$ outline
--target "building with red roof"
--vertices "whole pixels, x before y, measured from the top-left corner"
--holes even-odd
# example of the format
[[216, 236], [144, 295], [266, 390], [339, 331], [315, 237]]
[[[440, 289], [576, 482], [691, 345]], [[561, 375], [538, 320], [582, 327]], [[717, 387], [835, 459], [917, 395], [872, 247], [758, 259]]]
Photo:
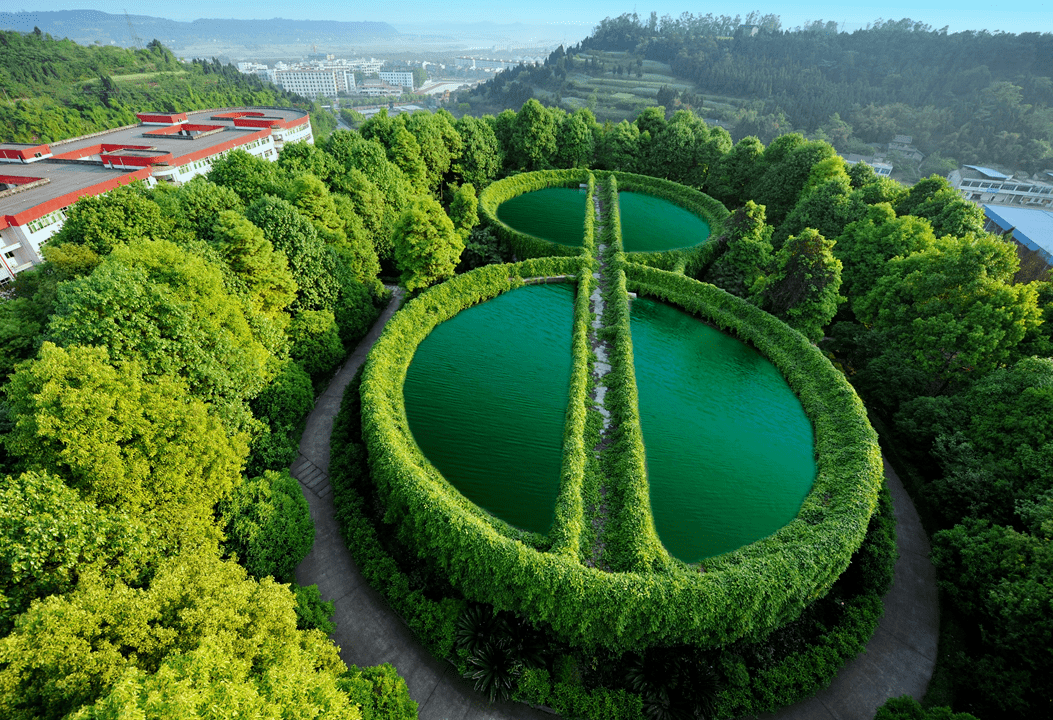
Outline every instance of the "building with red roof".
[[308, 113], [292, 108], [251, 107], [181, 113], [139, 113], [137, 124], [59, 142], [38, 144], [0, 143], [0, 285], [9, 283], [17, 273], [41, 262], [40, 247], [62, 227], [66, 209], [81, 197], [98, 195], [139, 179], [151, 187], [159, 182], [179, 184], [209, 171], [214, 160], [237, 148], [274, 162], [286, 142], [314, 142]]

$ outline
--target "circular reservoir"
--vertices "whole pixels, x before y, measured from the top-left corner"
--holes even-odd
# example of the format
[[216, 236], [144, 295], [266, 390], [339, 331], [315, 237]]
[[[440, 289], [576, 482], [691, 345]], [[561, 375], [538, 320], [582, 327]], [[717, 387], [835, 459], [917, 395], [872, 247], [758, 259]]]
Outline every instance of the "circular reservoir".
[[645, 446], [652, 510], [657, 532], [669, 553], [682, 561], [694, 562], [739, 548], [773, 533], [794, 519], [815, 478], [813, 430], [799, 402], [777, 369], [755, 350], [709, 326], [686, 312], [642, 297], [632, 301], [630, 317], [642, 432]]
[[561, 471], [563, 434], [571, 370], [571, 346], [574, 287], [568, 284], [524, 286], [467, 309], [437, 326], [420, 344], [407, 371], [404, 394], [409, 427], [419, 447], [445, 478], [472, 502], [515, 527], [546, 534], [552, 524]]
[[558, 188], [548, 188], [519, 195], [501, 204], [498, 208], [497, 215], [500, 220], [517, 231], [562, 245], [576, 247], [582, 246], [584, 232], [586, 191], [582, 189]]
[[707, 222], [693, 213], [670, 202], [650, 195], [632, 192], [619, 192], [619, 203], [623, 249], [627, 252], [657, 252], [696, 246], [706, 241], [710, 235], [710, 227]]

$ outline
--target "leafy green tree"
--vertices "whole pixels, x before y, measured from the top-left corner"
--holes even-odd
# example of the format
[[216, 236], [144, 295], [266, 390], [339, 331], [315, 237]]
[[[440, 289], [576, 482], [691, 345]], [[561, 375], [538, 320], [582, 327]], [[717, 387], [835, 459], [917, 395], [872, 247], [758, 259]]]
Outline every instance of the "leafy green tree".
[[235, 286], [251, 298], [257, 309], [262, 313], [273, 315], [281, 312], [296, 298], [297, 286], [289, 269], [285, 254], [274, 250], [273, 246], [261, 230], [243, 216], [228, 209], [220, 212], [213, 230], [213, 241], [235, 278]]
[[297, 298], [291, 307], [292, 311], [332, 309], [340, 288], [335, 278], [336, 260], [333, 254], [318, 237], [313, 225], [306, 219], [286, 200], [272, 196], [265, 196], [253, 202], [246, 212], [246, 218], [261, 230], [276, 252], [284, 253], [288, 261], [289, 270], [297, 288]]
[[363, 668], [351, 666], [341, 680], [340, 686], [347, 692], [352, 701], [360, 706], [363, 720], [415, 720], [418, 716], [418, 704], [411, 699], [405, 682], [391, 664], [385, 663], [378, 666]]
[[451, 221], [437, 201], [429, 197], [423, 197], [416, 200], [412, 206], [404, 212], [393, 234], [396, 264], [401, 274], [400, 281], [409, 291], [420, 289], [453, 275], [464, 246]]
[[1041, 320], [1035, 288], [1011, 284], [1018, 262], [1013, 246], [997, 237], [968, 235], [962, 238], [942, 237], [920, 251], [888, 261], [885, 272], [870, 292], [854, 304], [857, 315], [874, 329], [885, 333], [888, 341], [937, 383], [937, 392], [953, 379], [986, 372], [1009, 360], [1015, 347]]
[[317, 629], [328, 635], [332, 633], [336, 626], [331, 620], [334, 613], [334, 603], [330, 601], [322, 601], [318, 585], [300, 586], [294, 582], [290, 585], [296, 599], [297, 628], [301, 630]]
[[235, 717], [286, 716], [305, 714], [354, 720], [361, 714], [339, 682], [346, 669], [333, 645], [319, 630], [297, 631], [294, 594], [269, 578], [259, 581], [247, 578], [243, 568], [207, 553], [192, 553], [164, 561], [148, 588], [138, 589], [119, 581], [108, 583], [94, 573], [86, 573], [70, 595], [49, 597], [31, 608], [12, 634], [0, 640], [0, 714], [13, 720], [58, 720], [74, 713], [81, 720], [142, 716], [146, 708], [162, 716], [213, 717], [216, 706], [240, 713]]
[[345, 348], [353, 348], [370, 329], [380, 313], [377, 302], [383, 295], [375, 297], [369, 288], [346, 273], [340, 279], [341, 291], [333, 312], [338, 326], [339, 336]]
[[557, 131], [559, 123], [555, 113], [541, 105], [537, 100], [531, 99], [526, 102], [515, 116], [509, 147], [509, 159], [516, 167], [530, 171], [544, 169], [551, 166], [557, 150]]
[[556, 143], [557, 147], [554, 160], [554, 165], [561, 168], [592, 167], [595, 147], [595, 134], [597, 126], [595, 117], [588, 108], [583, 108], [562, 118], [557, 132]]
[[743, 138], [719, 159], [706, 186], [706, 192], [730, 207], [742, 206], [750, 197], [752, 186], [763, 169], [762, 160], [765, 150], [763, 145], [757, 137], [748, 136]]
[[363, 138], [376, 141], [384, 148], [387, 159], [403, 172], [406, 178], [419, 191], [426, 191], [429, 187], [429, 178], [428, 169], [418, 141], [402, 122], [387, 115], [386, 110], [381, 110], [362, 125], [360, 132]]
[[666, 125], [666, 115], [665, 108], [661, 106], [652, 106], [643, 109], [634, 121], [642, 136], [645, 132], [649, 138], [654, 139], [657, 135]]
[[386, 224], [388, 212], [384, 195], [376, 185], [358, 168], [351, 169], [335, 177], [332, 183], [337, 195], [347, 197], [351, 204], [353, 214], [359, 219], [371, 245], [377, 251], [390, 245], [389, 240], [383, 233], [390, 231]]
[[796, 133], [776, 138], [766, 149], [763, 156], [764, 171], [752, 189], [753, 200], [766, 206], [769, 222], [776, 226], [780, 225], [800, 199], [810, 179], [813, 166], [836, 156], [834, 148], [827, 143], [807, 141]]
[[143, 239], [166, 239], [173, 229], [172, 222], [162, 216], [160, 208], [140, 192], [128, 186], [123, 186], [102, 195], [84, 197], [70, 207], [62, 229], [51, 239], [49, 244], [73, 243], [83, 245], [100, 256], [108, 255], [116, 246]]
[[212, 183], [201, 177], [197, 177], [179, 187], [172, 196], [174, 217], [179, 227], [188, 230], [194, 238], [207, 242], [213, 242], [215, 229], [221, 212], [230, 211], [239, 214], [244, 212], [244, 205], [240, 197], [232, 189]]
[[758, 287], [758, 283], [770, 265], [773, 249], [769, 239], [772, 231], [765, 223], [764, 208], [748, 200], [745, 205], [734, 212], [725, 223], [724, 233], [717, 239], [720, 255], [706, 273], [703, 279], [738, 297], [750, 298]]
[[458, 188], [451, 201], [449, 215], [454, 227], [462, 242], [466, 242], [474, 227], [478, 224], [479, 220], [477, 209], [478, 203], [473, 185], [466, 183]]
[[357, 280], [380, 292], [381, 285], [377, 278], [381, 268], [377, 253], [361, 220], [354, 212], [352, 201], [345, 196], [335, 193], [332, 199], [339, 215], [345, 219], [345, 233], [347, 242], [331, 246], [344, 268], [352, 273]]
[[36, 360], [18, 369], [5, 390], [16, 423], [4, 440], [8, 453], [19, 459], [21, 468], [57, 474], [91, 501], [130, 513], [149, 511], [158, 518], [170, 546], [199, 540], [188, 528], [209, 527], [212, 506], [236, 484], [247, 451], [248, 437], [227, 432], [205, 403], [188, 396], [186, 384], [174, 377], [145, 378], [138, 362], [111, 365], [106, 348], [72, 347], [67, 350], [45, 342]]
[[206, 176], [208, 180], [218, 185], [232, 189], [246, 203], [250, 203], [267, 194], [283, 196], [285, 192], [283, 182], [279, 179], [277, 166], [273, 163], [253, 155], [241, 149], [236, 149], [213, 161], [210, 171]]
[[602, 169], [635, 172], [637, 167], [637, 160], [640, 148], [640, 131], [636, 124], [624, 120], [617, 124], [607, 121], [600, 132], [595, 151], [596, 166]]
[[887, 262], [896, 256], [903, 257], [927, 248], [935, 242], [931, 227], [926, 220], [912, 216], [897, 217], [889, 203], [879, 203], [868, 208], [865, 216], [849, 224], [838, 238], [833, 253], [843, 264], [842, 278], [845, 294], [853, 304], [868, 293], [884, 273]]
[[11, 632], [16, 616], [27, 610], [32, 600], [71, 591], [81, 573], [91, 570], [107, 577], [135, 581], [146, 573], [157, 552], [153, 544], [153, 535], [142, 518], [112, 509], [103, 509], [84, 499], [58, 477], [44, 472], [28, 472], [6, 479], [0, 486], [0, 636]]
[[255, 396], [271, 377], [266, 365], [272, 351], [255, 335], [252, 311], [225, 290], [220, 268], [165, 241], [147, 241], [117, 248], [90, 276], [62, 284], [58, 291], [56, 305], [46, 337], [60, 346], [93, 345], [105, 347], [114, 363], [138, 359], [148, 375], [182, 377], [195, 395], [216, 404], [235, 404]]
[[957, 610], [980, 626], [979, 666], [996, 670], [992, 672], [967, 672], [965, 690], [985, 714], [1027, 713], [1030, 708], [1044, 706], [1053, 691], [1053, 662], [1048, 651], [1053, 639], [1053, 546], [1043, 528], [1036, 528], [1037, 534], [1026, 533], [978, 519], [968, 519], [961, 524], [934, 534], [932, 556], [941, 587]]
[[287, 199], [294, 205], [301, 214], [313, 224], [319, 237], [328, 244], [345, 244], [348, 240], [345, 232], [346, 220], [340, 216], [333, 198], [326, 186], [316, 176], [306, 174], [298, 177], [291, 183]]
[[425, 179], [426, 187], [433, 192], [437, 191], [444, 179], [451, 170], [453, 161], [464, 152], [464, 142], [455, 127], [454, 118], [446, 111], [441, 109], [434, 113], [421, 111], [410, 114], [401, 114], [397, 119], [416, 139], [425, 168]]
[[223, 544], [227, 553], [235, 556], [254, 578], [271, 576], [280, 582], [291, 582], [296, 567], [310, 551], [314, 541], [314, 524], [311, 519], [309, 507], [298, 482], [286, 472], [267, 471], [261, 476], [247, 479], [217, 505], [217, 509], [226, 537]]
[[[731, 137], [721, 128], [710, 129], [689, 111], [682, 110], [675, 113], [668, 123], [654, 124], [655, 129], [648, 142], [643, 143], [639, 166], [645, 173], [666, 178], [687, 185], [700, 188], [705, 185], [711, 169], [731, 148]], [[643, 125], [651, 125], [645, 121]]]
[[297, 362], [286, 360], [272, 381], [250, 404], [255, 417], [265, 423], [263, 430], [253, 438], [250, 456], [246, 465], [247, 476], [259, 475], [268, 470], [288, 469], [297, 457], [304, 419], [314, 406], [314, 392], [311, 378]]
[[303, 175], [311, 175], [327, 183], [337, 170], [336, 161], [320, 147], [314, 144], [301, 141], [284, 145], [277, 161], [277, 167], [289, 177], [297, 177]]
[[898, 215], [913, 215], [926, 218], [932, 226], [934, 233], [938, 236], [950, 235], [960, 237], [970, 233], [981, 234], [985, 225], [983, 210], [977, 204], [964, 200], [958, 192], [952, 188], [946, 179], [935, 174], [916, 183], [895, 206]]
[[294, 318], [288, 332], [292, 341], [291, 355], [311, 377], [316, 385], [316, 389], [323, 389], [318, 384], [328, 379], [330, 372], [345, 358], [346, 352], [341, 342], [333, 311], [303, 311]]
[[839, 294], [841, 282], [841, 263], [832, 254], [833, 243], [813, 229], [809, 228], [796, 236], [791, 236], [775, 256], [773, 272], [761, 280], [760, 298], [764, 308], [806, 336], [814, 343], [823, 338], [823, 328], [832, 320], [842, 299]]
[[954, 713], [949, 707], [938, 707], [924, 708], [919, 702], [909, 695], [890, 699], [877, 709], [874, 720], [979, 720], [974, 716], [968, 713]]
[[20, 272], [8, 292], [8, 298], [0, 304], [0, 378], [8, 377], [18, 362], [35, 356], [40, 337], [47, 325], [49, 317], [54, 311], [55, 294], [60, 277], [48, 263]]
[[492, 125], [485, 119], [479, 119], [466, 115], [458, 119], [454, 126], [461, 137], [464, 147], [460, 156], [454, 160], [453, 170], [465, 181], [481, 189], [486, 187], [496, 176], [503, 164], [503, 154]]
[[775, 247], [780, 247], [788, 236], [802, 232], [805, 228], [813, 228], [826, 237], [835, 238], [840, 236], [848, 224], [861, 214], [862, 206], [854, 201], [847, 177], [833, 177], [806, 191], [785, 220], [774, 233], [772, 241]]

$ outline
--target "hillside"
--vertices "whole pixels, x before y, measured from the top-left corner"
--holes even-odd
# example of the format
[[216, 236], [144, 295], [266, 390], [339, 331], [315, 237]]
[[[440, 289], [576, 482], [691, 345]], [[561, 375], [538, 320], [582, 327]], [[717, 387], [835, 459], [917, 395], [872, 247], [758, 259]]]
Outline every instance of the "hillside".
[[[181, 111], [239, 105], [314, 106], [308, 101], [216, 61], [181, 62], [159, 41], [152, 41], [144, 51], [102, 46], [81, 46], [69, 40], [56, 40], [43, 33], [0, 32], [0, 84], [5, 94], [0, 101], [0, 139], [6, 142], [50, 142], [136, 122], [135, 113], [145, 111]], [[316, 134], [325, 134], [336, 125], [316, 108], [311, 120], [316, 123]]]
[[[709, 15], [642, 19], [635, 14], [606, 19], [578, 46], [554, 53], [543, 67], [502, 74], [461, 99], [475, 114], [517, 107], [529, 97], [573, 109], [584, 100], [601, 119], [619, 120], [633, 116], [641, 106], [637, 98], [652, 97], [672, 110], [683, 105], [725, 124], [735, 139], [754, 134], [764, 141], [794, 130], [831, 142], [840, 152], [872, 153], [871, 143], [885, 145], [896, 135], [910, 135], [927, 161], [915, 168], [917, 175], [946, 170], [961, 163], [985, 163], [1035, 173], [1053, 165], [1053, 34], [965, 32], [952, 34], [907, 20], [879, 22], [867, 30], [840, 34], [832, 24], [819, 22], [791, 31], [781, 31], [776, 18], [736, 28]], [[663, 83], [667, 92], [657, 98]]]

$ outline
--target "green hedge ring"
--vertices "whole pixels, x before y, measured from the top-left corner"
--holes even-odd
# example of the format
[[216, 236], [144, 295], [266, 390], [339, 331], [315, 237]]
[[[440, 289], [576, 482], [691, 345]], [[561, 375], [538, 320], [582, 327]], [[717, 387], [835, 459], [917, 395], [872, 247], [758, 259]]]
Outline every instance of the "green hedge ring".
[[[456, 491], [421, 453], [408, 428], [402, 390], [407, 370], [418, 345], [433, 328], [463, 309], [522, 285], [527, 277], [574, 274], [588, 284], [591, 268], [588, 256], [546, 258], [476, 269], [423, 293], [395, 315], [370, 354], [361, 385], [363, 433], [374, 478], [387, 509], [386, 520], [396, 523], [407, 544], [436, 565], [465, 597], [518, 613], [548, 627], [572, 645], [620, 650], [685, 643], [709, 648], [759, 638], [795, 619], [804, 607], [828, 591], [863, 541], [883, 477], [880, 450], [862, 404], [847, 381], [808, 340], [769, 314], [712, 286], [658, 268], [623, 262], [627, 288], [675, 304], [749, 343], [778, 368], [799, 399], [815, 431], [816, 479], [794, 520], [770, 536], [699, 565], [670, 562], [623, 572], [606, 572], [583, 565], [573, 545], [578, 530], [558, 524], [580, 522], [580, 506], [564, 498], [567, 507], [547, 539], [521, 532], [488, 515]], [[580, 489], [580, 483], [564, 478], [562, 492]], [[585, 452], [579, 441], [572, 452]]]

